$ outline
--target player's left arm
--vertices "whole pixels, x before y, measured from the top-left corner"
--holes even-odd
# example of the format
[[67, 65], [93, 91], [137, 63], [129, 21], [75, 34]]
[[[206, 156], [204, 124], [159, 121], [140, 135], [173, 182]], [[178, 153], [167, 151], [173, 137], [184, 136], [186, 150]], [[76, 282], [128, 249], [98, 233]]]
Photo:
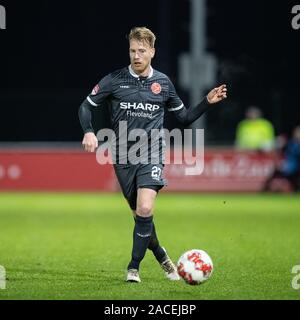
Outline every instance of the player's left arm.
[[178, 96], [175, 89], [173, 85], [170, 80], [170, 85], [168, 105], [169, 106], [168, 111], [175, 112], [175, 115], [178, 120], [185, 125], [189, 125], [200, 117], [215, 104], [227, 98], [227, 88], [225, 84], [222, 85], [211, 90], [202, 100], [198, 105], [192, 108], [186, 108], [181, 100]]

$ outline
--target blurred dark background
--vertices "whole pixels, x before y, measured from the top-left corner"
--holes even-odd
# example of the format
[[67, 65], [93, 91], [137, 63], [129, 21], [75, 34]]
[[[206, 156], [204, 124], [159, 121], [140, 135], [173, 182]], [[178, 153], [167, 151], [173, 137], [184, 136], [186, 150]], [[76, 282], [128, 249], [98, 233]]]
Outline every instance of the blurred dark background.
[[[157, 54], [153, 62], [154, 67], [168, 74], [176, 85], [179, 94], [188, 107], [189, 95], [178, 86], [178, 55], [189, 50], [189, 42], [190, 0], [115, 1], [101, 1], [65, 2], [41, 0], [28, 2], [14, 1], [0, 1], [1, 5], [5, 6], [7, 17], [7, 30], [0, 30], [0, 141], [81, 141], [82, 134], [77, 115], [78, 107], [97, 82], [108, 73], [129, 64], [127, 34], [132, 26], [147, 26], [157, 34]], [[253, 103], [262, 109], [265, 117], [273, 123], [277, 134], [289, 133], [294, 126], [300, 123], [300, 105], [299, 98], [300, 84], [299, 49], [300, 31], [293, 30], [291, 23], [292, 18], [291, 9], [298, 1], [290, 2], [283, 0], [273, 2], [267, 1], [207, 0], [206, 36], [208, 52], [215, 54], [218, 62], [217, 84], [227, 83], [230, 97], [221, 105], [210, 111], [206, 118], [206, 132], [207, 144], [232, 145], [237, 123], [243, 118], [245, 109]], [[103, 110], [97, 113], [95, 124], [97, 129], [106, 126], [107, 112]], [[170, 115], [166, 117], [166, 127], [171, 128], [179, 125]]]

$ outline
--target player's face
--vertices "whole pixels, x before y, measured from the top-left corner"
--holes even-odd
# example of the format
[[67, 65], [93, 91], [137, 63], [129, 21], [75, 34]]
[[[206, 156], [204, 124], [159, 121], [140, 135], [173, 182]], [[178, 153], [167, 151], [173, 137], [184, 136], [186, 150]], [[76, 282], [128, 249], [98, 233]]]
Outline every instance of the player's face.
[[147, 76], [150, 70], [151, 59], [153, 58], [155, 53], [155, 49], [150, 47], [150, 45], [145, 41], [140, 41], [132, 39], [130, 42], [130, 45], [129, 50], [131, 66], [135, 73], [140, 75], [143, 76]]

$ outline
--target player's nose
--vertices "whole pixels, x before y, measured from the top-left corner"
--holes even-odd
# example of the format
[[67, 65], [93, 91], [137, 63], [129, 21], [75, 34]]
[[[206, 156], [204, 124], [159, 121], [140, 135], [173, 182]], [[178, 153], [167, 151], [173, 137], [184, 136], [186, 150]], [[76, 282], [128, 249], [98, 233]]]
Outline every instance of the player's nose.
[[135, 52], [133, 55], [134, 60], [139, 60], [140, 59], [140, 55], [139, 52]]

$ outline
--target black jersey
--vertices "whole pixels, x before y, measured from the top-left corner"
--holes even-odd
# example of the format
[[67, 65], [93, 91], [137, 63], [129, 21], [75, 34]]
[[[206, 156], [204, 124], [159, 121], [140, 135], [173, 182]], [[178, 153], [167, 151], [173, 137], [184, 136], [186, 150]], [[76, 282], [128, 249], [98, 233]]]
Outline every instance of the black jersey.
[[[193, 121], [201, 115], [207, 108], [208, 104], [205, 98], [192, 114], [189, 114], [183, 103], [177, 94], [173, 84], [166, 75], [152, 68], [148, 77], [142, 77], [134, 73], [130, 66], [111, 73], [104, 77], [94, 88], [82, 105], [79, 115], [84, 132], [93, 131], [90, 120], [90, 116], [85, 113], [88, 104], [90, 109], [99, 107], [108, 102], [110, 111], [112, 127], [115, 133], [116, 145], [117, 161], [124, 163], [124, 150], [120, 151], [124, 145], [124, 137], [126, 137], [126, 153], [130, 152], [132, 146], [139, 140], [141, 145], [147, 145], [146, 151], [148, 155], [148, 161], [159, 158], [161, 163], [162, 159], [164, 142], [164, 135], [160, 133], [158, 140], [157, 131], [162, 132], [165, 111], [175, 112], [176, 117], [184, 123], [188, 123]], [[151, 141], [151, 132], [154, 132], [154, 134]], [[144, 148], [139, 148], [139, 152]], [[138, 151], [134, 148], [133, 152]]]

